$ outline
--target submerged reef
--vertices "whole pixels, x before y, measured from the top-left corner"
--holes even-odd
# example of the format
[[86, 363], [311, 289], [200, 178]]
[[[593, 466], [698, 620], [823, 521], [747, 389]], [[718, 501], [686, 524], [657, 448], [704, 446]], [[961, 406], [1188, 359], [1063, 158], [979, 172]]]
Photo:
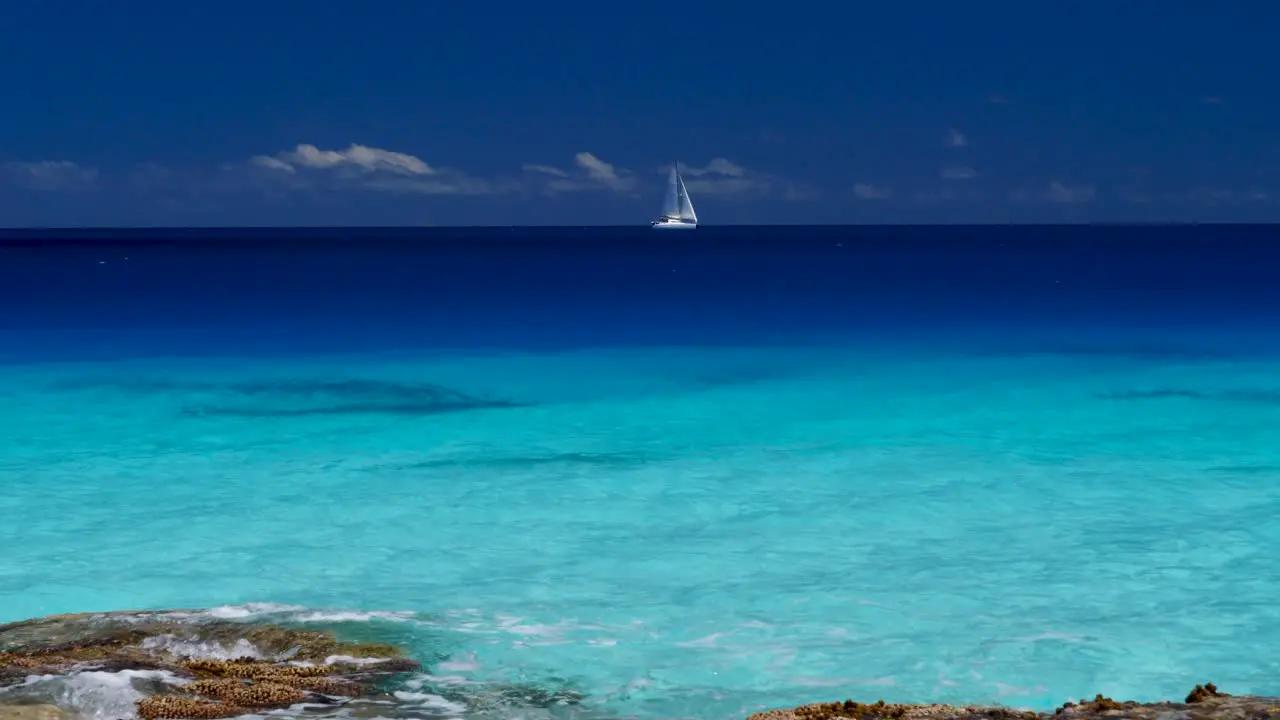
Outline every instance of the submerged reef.
[[1234, 696], [1222, 692], [1212, 683], [1195, 686], [1182, 702], [1141, 703], [1132, 701], [1117, 701], [1099, 694], [1095, 698], [1066, 703], [1051, 712], [1038, 712], [995, 706], [962, 706], [931, 704], [864, 703], [851, 700], [803, 705], [796, 708], [766, 711], [750, 715], [747, 720], [1098, 720], [1105, 718], [1113, 720], [1280, 720], [1280, 697]]
[[74, 680], [85, 673], [116, 674], [136, 698], [132, 714], [143, 720], [230, 717], [303, 704], [334, 705], [350, 698], [390, 696], [383, 686], [388, 679], [420, 668], [394, 645], [338, 641], [331, 632], [269, 625], [257, 625], [197, 615], [196, 611], [128, 612], [52, 616], [0, 626], [0, 720], [50, 720], [84, 714], [101, 715], [100, 709], [61, 707], [56, 698], [75, 694], [64, 689], [41, 698], [40, 686], [59, 679]]
[[396, 644], [347, 640], [312, 625], [224, 617], [202, 610], [169, 610], [57, 615], [0, 625], [0, 720], [208, 720], [246, 715], [319, 718], [369, 718], [496, 717], [525, 714], [531, 709], [578, 705], [583, 696], [568, 685], [537, 683], [469, 683], [463, 686], [433, 686], [430, 676]]
[[193, 417], [222, 416], [253, 418], [269, 418], [326, 415], [376, 414], [406, 416], [426, 416], [473, 411], [528, 407], [529, 403], [477, 395], [447, 386], [428, 382], [349, 378], [279, 378], [272, 380], [217, 382], [194, 380], [92, 378], [60, 382], [53, 387], [58, 390], [74, 390], [104, 387], [130, 392], [159, 393], [197, 393], [211, 396], [211, 403], [183, 407], [181, 415]]

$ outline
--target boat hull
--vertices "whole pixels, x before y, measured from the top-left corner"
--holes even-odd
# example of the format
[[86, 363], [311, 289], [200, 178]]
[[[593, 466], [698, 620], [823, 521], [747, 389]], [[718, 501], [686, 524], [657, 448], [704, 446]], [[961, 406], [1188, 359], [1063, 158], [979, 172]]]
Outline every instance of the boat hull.
[[668, 230], [689, 230], [696, 229], [697, 225], [693, 223], [655, 223], [651, 223], [652, 229]]

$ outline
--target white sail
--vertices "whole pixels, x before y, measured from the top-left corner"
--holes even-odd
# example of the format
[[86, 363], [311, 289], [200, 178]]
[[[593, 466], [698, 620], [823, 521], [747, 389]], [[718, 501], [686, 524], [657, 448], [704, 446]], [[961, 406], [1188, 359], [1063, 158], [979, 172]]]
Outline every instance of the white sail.
[[679, 197], [682, 186], [678, 174], [676, 167], [673, 165], [669, 176], [667, 193], [664, 198], [662, 213], [663, 217], [674, 218], [680, 218], [681, 203]]
[[678, 186], [679, 212], [678, 217], [681, 219], [697, 223], [697, 216], [692, 203], [682, 179], [677, 172], [676, 178]]

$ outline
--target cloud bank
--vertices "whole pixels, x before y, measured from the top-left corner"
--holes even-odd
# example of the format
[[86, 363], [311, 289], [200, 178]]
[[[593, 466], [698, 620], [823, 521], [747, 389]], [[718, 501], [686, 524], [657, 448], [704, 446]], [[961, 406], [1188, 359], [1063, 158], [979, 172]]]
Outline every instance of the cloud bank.
[[889, 187], [875, 185], [868, 183], [858, 183], [854, 185], [852, 190], [855, 197], [861, 200], [879, 200], [886, 199], [892, 196], [892, 191]]
[[575, 154], [571, 165], [566, 170], [554, 165], [530, 163], [523, 164], [521, 181], [526, 189], [552, 195], [563, 193], [606, 191], [618, 193], [634, 193], [638, 186], [635, 174], [604, 160], [589, 152], [583, 151]]
[[500, 188], [488, 180], [474, 177], [453, 169], [434, 167], [415, 155], [353, 143], [345, 149], [322, 149], [312, 144], [299, 144], [292, 149], [271, 155], [259, 155], [249, 158], [248, 167], [260, 171], [260, 178], [278, 180], [282, 185], [302, 188], [329, 187], [350, 187], [397, 193], [411, 193], [435, 195], [475, 195], [499, 192]]
[[[507, 195], [517, 198], [592, 193], [638, 203], [659, 202], [670, 164], [631, 169], [613, 158], [584, 149], [561, 158], [534, 158], [495, 172], [474, 173], [455, 168], [423, 154], [359, 143], [331, 146], [302, 142], [285, 149], [251, 155], [214, 167], [188, 167], [144, 162], [127, 169], [107, 172], [68, 160], [0, 159], [0, 187], [31, 193], [97, 193], [104, 198], [144, 198], [150, 207], [205, 208], [214, 213], [252, 196], [271, 201], [297, 196], [304, 202], [315, 202], [316, 193], [375, 193], [406, 196], [474, 197]], [[849, 172], [863, 177], [831, 197], [836, 207], [873, 203], [883, 208], [1006, 204], [1024, 206], [1059, 207], [1066, 211], [1107, 201], [1134, 207], [1150, 207], [1152, 203], [1191, 204], [1200, 207], [1277, 205], [1280, 193], [1266, 187], [1200, 187], [1189, 191], [1166, 188], [1158, 192], [1129, 178], [1110, 185], [1086, 178], [1049, 180], [1038, 185], [996, 184], [1001, 177], [978, 172], [967, 162], [969, 150], [944, 150], [947, 159], [936, 173], [910, 177], [885, 167], [883, 175], [867, 174], [852, 157]], [[807, 201], [825, 195], [810, 183], [747, 166], [720, 155], [698, 163], [681, 163], [679, 167], [695, 202]], [[962, 132], [951, 127], [942, 140], [947, 148], [968, 148], [970, 139]]]
[[[566, 165], [543, 162], [524, 162], [517, 173], [508, 176], [480, 177], [429, 163], [418, 155], [358, 144], [342, 149], [326, 149], [306, 143], [273, 154], [252, 156], [245, 165], [258, 180], [273, 181], [277, 187], [308, 188], [357, 188], [376, 191], [429, 194], [488, 194], [527, 193], [551, 195], [588, 192], [600, 192], [639, 197], [644, 191], [660, 192], [659, 182], [643, 182], [639, 174], [588, 151], [577, 152]], [[689, 192], [695, 196], [729, 199], [768, 198], [800, 200], [817, 194], [811, 187], [773, 174], [751, 170], [720, 156], [702, 166], [680, 165]]]
[[[718, 156], [701, 167], [681, 164], [680, 170], [689, 193], [703, 196], [742, 200], [774, 196], [794, 201], [816, 199], [819, 195], [818, 190], [809, 184], [790, 180], [780, 176], [749, 169]], [[668, 167], [660, 170], [663, 174], [669, 172]]]

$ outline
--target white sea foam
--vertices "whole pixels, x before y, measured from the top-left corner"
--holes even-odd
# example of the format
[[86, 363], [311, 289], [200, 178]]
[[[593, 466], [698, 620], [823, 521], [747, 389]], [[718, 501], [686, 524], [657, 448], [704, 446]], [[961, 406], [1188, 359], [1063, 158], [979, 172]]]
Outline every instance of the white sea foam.
[[0, 689], [0, 693], [33, 701], [52, 703], [70, 712], [78, 720], [118, 720], [124, 718], [137, 718], [135, 702], [152, 693], [144, 691], [147, 685], [183, 685], [187, 681], [167, 671], [124, 670], [117, 672], [83, 671], [65, 675], [31, 675], [20, 685]]
[[201, 642], [184, 640], [173, 635], [161, 635], [147, 638], [141, 643], [144, 649], [171, 653], [175, 655], [200, 659], [229, 660], [241, 657], [249, 657], [261, 659], [265, 657], [261, 650], [247, 640], [242, 638], [229, 646], [218, 642]]
[[342, 654], [329, 655], [320, 663], [316, 663], [308, 660], [288, 661], [287, 664], [296, 666], [309, 667], [320, 665], [346, 664], [357, 665], [375, 665], [381, 663], [387, 662], [388, 658], [363, 658]]
[[285, 613], [307, 611], [305, 607], [293, 605], [288, 605], [266, 602], [257, 602], [240, 605], [217, 606], [206, 611], [207, 616], [222, 619], [244, 619], [268, 615], [275, 615]]
[[299, 614], [290, 618], [292, 621], [308, 623], [325, 623], [368, 622], [374, 620], [381, 620], [395, 622], [408, 622], [414, 619], [415, 613], [407, 611], [311, 611]]
[[414, 620], [416, 613], [409, 611], [391, 611], [379, 610], [369, 611], [336, 609], [330, 610], [308, 608], [303, 606], [265, 602], [253, 602], [239, 605], [218, 606], [205, 611], [203, 615], [219, 619], [278, 619], [291, 622], [308, 623], [354, 623], [381, 620], [395, 622], [408, 622]]
[[467, 653], [457, 659], [442, 661], [437, 666], [439, 670], [454, 671], [473, 671], [481, 669], [481, 664], [477, 661], [474, 653]]
[[467, 710], [466, 706], [449, 700], [441, 696], [429, 693], [397, 691], [392, 694], [396, 699], [406, 704], [434, 710], [440, 710], [451, 713], [462, 713]]
[[458, 675], [447, 675], [443, 676], [428, 674], [423, 674], [418, 678], [407, 682], [406, 686], [415, 689], [410, 683], [414, 683], [418, 689], [428, 682], [438, 685], [449, 686], [477, 686], [486, 684]]

